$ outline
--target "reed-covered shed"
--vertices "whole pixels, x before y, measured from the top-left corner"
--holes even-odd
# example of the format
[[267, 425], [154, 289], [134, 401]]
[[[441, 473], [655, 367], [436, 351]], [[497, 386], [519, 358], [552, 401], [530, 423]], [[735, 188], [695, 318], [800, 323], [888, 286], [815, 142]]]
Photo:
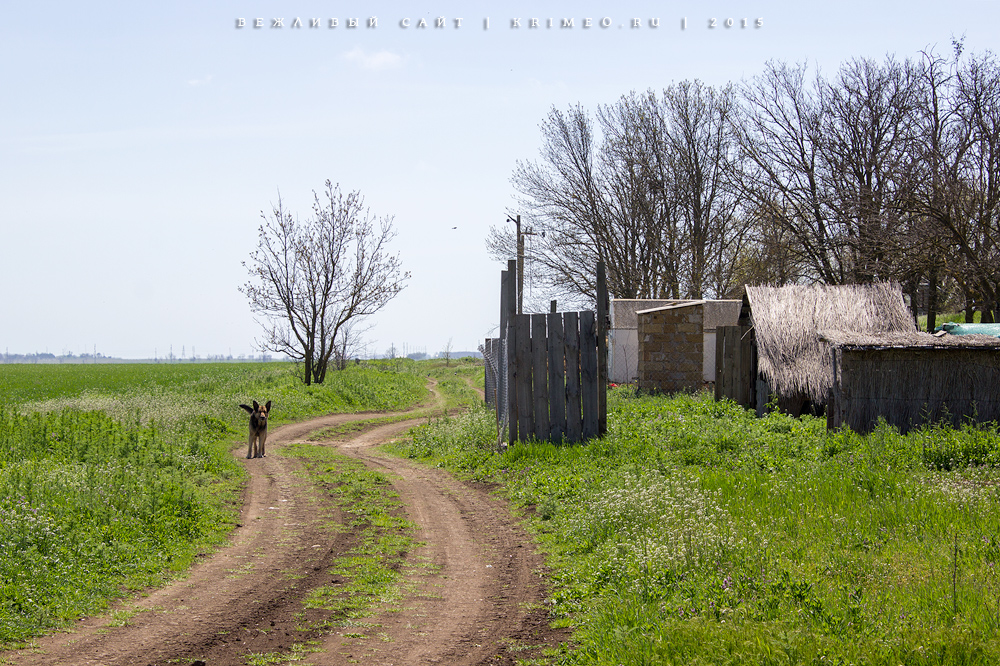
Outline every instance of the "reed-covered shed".
[[837, 330], [872, 335], [887, 333], [916, 333], [915, 323], [898, 284], [889, 282], [863, 285], [793, 285], [780, 287], [750, 286], [745, 287], [743, 312], [741, 316], [744, 325], [752, 325], [756, 365], [751, 371], [758, 379], [753, 406], [760, 408], [769, 396], [775, 396], [780, 410], [795, 415], [808, 411], [821, 412], [835, 383], [830, 344], [819, 336], [819, 330]]
[[901, 333], [860, 334], [834, 330], [820, 332], [820, 340], [831, 347], [832, 386], [826, 414], [829, 428], [846, 425], [857, 432], [870, 432], [881, 418], [904, 432], [925, 423], [946, 421], [956, 426], [966, 421], [984, 422], [1000, 420], [1000, 338], [984, 335], [934, 335], [919, 332]]

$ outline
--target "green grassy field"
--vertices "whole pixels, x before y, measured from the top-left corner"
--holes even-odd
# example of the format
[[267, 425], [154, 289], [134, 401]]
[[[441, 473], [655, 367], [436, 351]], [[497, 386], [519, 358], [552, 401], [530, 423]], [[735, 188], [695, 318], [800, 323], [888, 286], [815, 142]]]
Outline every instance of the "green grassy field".
[[[995, 428], [925, 428], [903, 436], [885, 427], [864, 438], [847, 431], [828, 433], [823, 420], [770, 415], [762, 419], [706, 396], [648, 397], [620, 388], [610, 392], [609, 434], [582, 445], [519, 444], [497, 455], [492, 415], [479, 407], [420, 426], [398, 452], [495, 484], [526, 513], [531, 529], [550, 557], [552, 588], [548, 604], [553, 621], [573, 628], [574, 647], [559, 659], [577, 664], [1000, 664], [1000, 432]], [[332, 411], [396, 410], [426, 399], [425, 381], [434, 378], [452, 410], [479, 403], [469, 383], [481, 387], [481, 365], [397, 361], [351, 367], [320, 387], [305, 387], [281, 364], [101, 366], [0, 366], [0, 642], [11, 646], [85, 613], [96, 612], [129, 590], [160, 582], [224, 539], [231, 528], [244, 473], [229, 449], [242, 440], [246, 420], [238, 402], [272, 399], [274, 424]], [[331, 457], [304, 462], [321, 484], [368, 491], [353, 513], [382, 510], [384, 483]], [[353, 553], [342, 565], [359, 587], [345, 596], [312, 600], [344, 612], [395, 583], [361, 566], [371, 553]], [[407, 526], [399, 524], [387, 542], [389, 560], [408, 546]], [[307, 459], [315, 449], [288, 452]]]
[[288, 364], [47, 365], [0, 365], [0, 645], [16, 645], [45, 630], [106, 607], [109, 600], [151, 584], [187, 567], [195, 556], [220, 543], [232, 528], [244, 474], [229, 449], [243, 441], [246, 415], [237, 405], [254, 400], [272, 400], [272, 423], [278, 424], [322, 413], [401, 409], [426, 398], [425, 378], [413, 364], [369, 363], [331, 374], [325, 385], [306, 387], [294, 377]]
[[421, 427], [400, 453], [447, 467], [470, 477], [501, 484], [504, 493], [527, 510], [530, 526], [548, 553], [554, 579], [549, 608], [555, 621], [573, 627], [575, 648], [564, 660], [577, 664], [1000, 664], [1000, 474], [1000, 436], [996, 428], [926, 428], [903, 436], [885, 427], [864, 438], [847, 431], [826, 433], [824, 420], [771, 414], [762, 420], [730, 403], [715, 404], [709, 396], [638, 397], [625, 387], [610, 392], [608, 436], [581, 445], [519, 444], [495, 455], [493, 415], [481, 410]]

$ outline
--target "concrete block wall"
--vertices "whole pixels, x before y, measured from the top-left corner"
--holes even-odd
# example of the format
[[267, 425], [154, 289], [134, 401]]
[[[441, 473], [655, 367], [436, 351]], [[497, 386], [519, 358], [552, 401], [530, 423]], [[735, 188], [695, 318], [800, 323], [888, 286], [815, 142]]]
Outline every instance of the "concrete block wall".
[[672, 306], [637, 312], [638, 324], [638, 380], [640, 389], [668, 392], [700, 390], [703, 385], [704, 345], [704, 302], [692, 304]]

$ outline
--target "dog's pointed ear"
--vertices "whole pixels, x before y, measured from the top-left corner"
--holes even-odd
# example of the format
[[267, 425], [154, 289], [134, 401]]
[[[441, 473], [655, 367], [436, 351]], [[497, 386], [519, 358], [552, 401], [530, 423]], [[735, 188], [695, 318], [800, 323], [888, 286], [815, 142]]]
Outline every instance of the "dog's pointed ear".
[[253, 409], [249, 406], [245, 404], [238, 405], [249, 413], [253, 414]]
[[272, 403], [270, 400], [266, 403], [265, 408], [268, 412], [270, 412]]
[[253, 408], [255, 411], [259, 409], [259, 405], [257, 401], [255, 400], [252, 401], [253, 407]]

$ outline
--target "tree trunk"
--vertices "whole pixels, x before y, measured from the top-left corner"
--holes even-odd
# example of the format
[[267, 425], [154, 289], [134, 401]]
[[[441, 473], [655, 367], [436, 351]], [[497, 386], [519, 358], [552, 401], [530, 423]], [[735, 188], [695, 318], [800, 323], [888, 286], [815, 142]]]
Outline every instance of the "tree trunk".
[[981, 323], [996, 323], [997, 319], [997, 314], [1000, 313], [1000, 303], [995, 303], [991, 304], [985, 304], [982, 311]]
[[311, 355], [307, 353], [304, 357], [303, 361], [304, 365], [304, 375], [303, 380], [305, 385], [311, 385], [312, 381], [312, 360]]
[[973, 296], [970, 293], [967, 287], [963, 287], [963, 291], [965, 299], [965, 307], [964, 311], [965, 319], [965, 323], [973, 323], [975, 320], [975, 304]]
[[907, 284], [907, 293], [910, 299], [911, 313], [915, 326], [918, 322], [918, 313], [919, 307], [918, 302], [919, 288], [918, 290], [919, 279], [919, 275]]
[[933, 332], [936, 325], [936, 319], [938, 307], [938, 272], [937, 267], [932, 267], [929, 272], [928, 281], [927, 312], [927, 322], [926, 329], [928, 333]]
[[322, 357], [315, 360], [313, 364], [313, 378], [315, 384], [323, 384], [325, 380], [325, 377], [328, 364], [328, 358]]

